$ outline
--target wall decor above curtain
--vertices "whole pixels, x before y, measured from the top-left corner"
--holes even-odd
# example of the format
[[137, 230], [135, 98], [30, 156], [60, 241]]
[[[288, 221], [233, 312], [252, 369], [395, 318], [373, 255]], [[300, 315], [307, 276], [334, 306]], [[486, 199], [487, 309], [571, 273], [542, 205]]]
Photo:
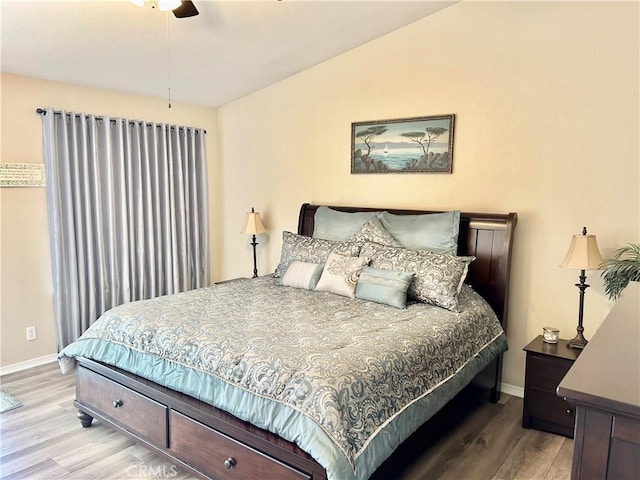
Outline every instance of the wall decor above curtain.
[[45, 187], [46, 183], [45, 168], [44, 164], [24, 163], [0, 163], [0, 187]]
[[351, 174], [402, 173], [452, 173], [454, 128], [454, 114], [445, 115], [358, 122], [352, 123], [351, 136]]
[[44, 160], [47, 179], [48, 214], [54, 295], [54, 312], [59, 350], [76, 339], [105, 311], [120, 304], [209, 286], [207, 168], [204, 129], [77, 113], [38, 109], [42, 119]]

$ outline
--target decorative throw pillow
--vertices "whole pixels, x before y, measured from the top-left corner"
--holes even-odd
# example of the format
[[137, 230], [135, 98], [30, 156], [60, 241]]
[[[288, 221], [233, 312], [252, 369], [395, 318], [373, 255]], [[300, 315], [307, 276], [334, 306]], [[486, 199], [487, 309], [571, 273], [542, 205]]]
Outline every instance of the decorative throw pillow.
[[447, 253], [453, 255], [457, 254], [457, 247], [459, 231], [460, 211], [452, 211], [434, 214], [412, 215], [397, 215], [386, 212], [382, 212], [379, 217], [385, 229], [405, 248], [429, 250], [439, 253]]
[[476, 257], [460, 257], [423, 250], [413, 250], [384, 246], [370, 242], [361, 247], [360, 255], [371, 259], [370, 267], [386, 270], [396, 270], [414, 273], [414, 279], [408, 290], [408, 296], [417, 300], [435, 305], [455, 312], [459, 311], [457, 297], [468, 271], [468, 266]]
[[355, 298], [355, 291], [362, 268], [369, 262], [368, 258], [362, 257], [349, 257], [332, 252], [330, 253], [319, 281], [316, 287], [316, 291], [324, 291], [352, 298]]
[[356, 298], [367, 300], [399, 308], [406, 308], [407, 291], [413, 279], [414, 274], [400, 271], [384, 270], [366, 266], [361, 271], [355, 294]]
[[350, 242], [341, 242], [314, 238], [295, 234], [284, 230], [283, 235], [283, 242], [280, 261], [274, 273], [274, 277], [281, 277], [292, 262], [297, 260], [305, 262], [316, 263], [325, 263], [330, 252], [335, 251], [341, 254], [349, 256], [357, 256], [361, 245]]
[[317, 284], [323, 271], [324, 264], [320, 263], [312, 263], [297, 261], [293, 261], [289, 266], [281, 279], [278, 279], [281, 285], [310, 290], [315, 290]]
[[357, 232], [367, 220], [375, 217], [380, 212], [343, 212], [332, 209], [326, 206], [320, 206], [316, 211], [314, 217], [314, 226], [313, 237], [337, 241], [347, 241]]
[[376, 217], [370, 219], [361, 227], [359, 231], [350, 238], [350, 241], [362, 244], [369, 242], [377, 243], [383, 245], [401, 247], [403, 246], [384, 228], [381, 221]]

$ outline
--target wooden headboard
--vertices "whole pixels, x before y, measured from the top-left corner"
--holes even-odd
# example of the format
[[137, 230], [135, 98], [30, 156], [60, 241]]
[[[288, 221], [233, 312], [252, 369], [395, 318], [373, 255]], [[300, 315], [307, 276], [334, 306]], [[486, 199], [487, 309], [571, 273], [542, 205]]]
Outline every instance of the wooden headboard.
[[[461, 217], [458, 244], [458, 255], [472, 255], [477, 258], [470, 266], [466, 282], [470, 285], [487, 300], [496, 313], [505, 331], [507, 324], [507, 302], [509, 286], [509, 277], [513, 234], [517, 219], [517, 213], [499, 214], [462, 212]], [[301, 206], [298, 224], [298, 234], [309, 236], [313, 235], [315, 212], [319, 206], [306, 203]], [[328, 206], [333, 209], [345, 212], [384, 211], [401, 215], [412, 215], [430, 213], [440, 213], [439, 211], [419, 210], [406, 210], [379, 208], [335, 206]]]

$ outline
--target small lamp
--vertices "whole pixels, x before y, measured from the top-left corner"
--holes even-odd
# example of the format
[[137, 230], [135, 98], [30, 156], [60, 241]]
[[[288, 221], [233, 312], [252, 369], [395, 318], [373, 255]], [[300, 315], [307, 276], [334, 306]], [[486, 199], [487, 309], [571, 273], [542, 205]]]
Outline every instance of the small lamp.
[[256, 234], [266, 233], [266, 230], [260, 216], [259, 212], [255, 212], [253, 207], [251, 211], [246, 213], [244, 224], [240, 233], [243, 234], [250, 234], [252, 235], [253, 257], [254, 269], [252, 278], [258, 278], [256, 252], [256, 247], [258, 244], [256, 241]]
[[567, 346], [571, 348], [582, 349], [586, 346], [588, 342], [583, 335], [583, 323], [584, 295], [585, 291], [590, 285], [586, 284], [586, 279], [585, 270], [599, 270], [603, 260], [598, 248], [595, 235], [588, 235], [586, 227], [583, 227], [582, 234], [573, 236], [567, 255], [560, 265], [563, 268], [580, 269], [579, 283], [575, 284], [580, 289], [577, 334], [573, 339], [568, 342]]

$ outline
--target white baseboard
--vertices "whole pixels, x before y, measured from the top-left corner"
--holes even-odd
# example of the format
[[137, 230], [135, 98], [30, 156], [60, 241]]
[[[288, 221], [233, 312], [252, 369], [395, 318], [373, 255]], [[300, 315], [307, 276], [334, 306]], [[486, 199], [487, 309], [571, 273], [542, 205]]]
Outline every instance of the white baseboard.
[[501, 386], [501, 391], [504, 393], [522, 398], [524, 397], [524, 388], [504, 383], [502, 383]]
[[54, 362], [57, 360], [57, 354], [50, 354], [44, 356], [10, 365], [4, 367], [0, 367], [0, 376], [9, 374], [21, 371], [30, 368]]

